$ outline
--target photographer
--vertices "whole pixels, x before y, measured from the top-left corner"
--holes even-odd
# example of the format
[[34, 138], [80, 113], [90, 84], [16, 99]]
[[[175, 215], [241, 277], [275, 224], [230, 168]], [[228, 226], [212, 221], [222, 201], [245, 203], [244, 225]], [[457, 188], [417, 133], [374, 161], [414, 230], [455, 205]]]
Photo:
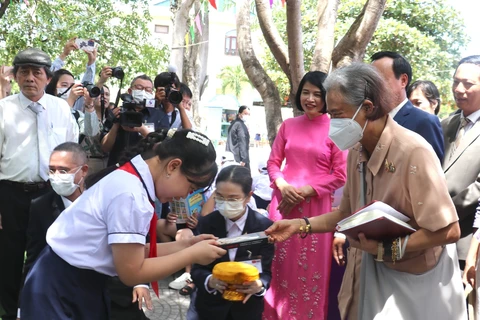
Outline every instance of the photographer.
[[175, 72], [163, 72], [156, 76], [154, 83], [156, 91], [155, 95], [156, 107], [164, 111], [168, 115], [169, 123], [169, 127], [178, 129], [182, 128], [185, 129], [192, 129], [192, 124], [184, 106], [181, 102], [186, 93], [184, 95], [180, 88], [180, 82]]
[[[65, 60], [69, 54], [70, 55], [72, 51], [79, 50], [79, 48], [75, 41], [77, 37], [75, 37], [69, 40], [68, 40], [64, 47], [62, 52], [52, 63], [50, 70], [55, 73], [57, 70], [62, 69], [65, 65]], [[97, 50], [90, 51], [82, 50], [88, 55], [88, 60], [85, 72], [82, 79], [82, 83], [88, 82], [93, 84], [94, 80], [96, 66]], [[73, 107], [67, 99], [67, 101], [74, 110], [78, 110], [83, 111], [84, 102], [82, 97], [81, 97], [74, 101]]]
[[118, 163], [119, 156], [127, 147], [135, 145], [144, 137], [151, 132], [159, 129], [168, 127], [167, 118], [160, 110], [152, 107], [144, 107], [147, 102], [154, 98], [153, 93], [153, 84], [150, 78], [145, 75], [141, 75], [134, 78], [127, 93], [132, 97], [135, 104], [135, 112], [142, 114], [142, 125], [137, 127], [132, 127], [123, 125], [119, 122], [120, 116], [123, 111], [119, 108], [109, 109], [109, 115], [105, 122], [101, 142], [103, 152], [109, 152], [108, 166]]

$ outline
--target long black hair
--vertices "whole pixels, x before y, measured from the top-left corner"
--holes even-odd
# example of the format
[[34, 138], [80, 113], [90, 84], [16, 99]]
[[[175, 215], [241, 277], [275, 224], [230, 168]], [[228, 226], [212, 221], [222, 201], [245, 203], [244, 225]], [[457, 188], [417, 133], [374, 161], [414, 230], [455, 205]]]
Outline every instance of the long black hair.
[[65, 69], [59, 69], [53, 73], [53, 76], [49, 83], [45, 88], [45, 92], [48, 94], [53, 95], [55, 96], [56, 94], [57, 84], [59, 80], [62, 75], [68, 75], [74, 78], [73, 74], [69, 71]]
[[134, 147], [125, 152], [117, 165], [106, 168], [88, 177], [85, 181], [86, 188], [90, 187], [107, 175], [136, 156], [141, 154], [143, 159], [146, 160], [156, 156], [163, 160], [171, 158], [179, 158], [182, 162], [180, 169], [182, 173], [186, 176], [188, 180], [200, 188], [209, 187], [212, 183], [217, 173], [216, 157], [216, 153], [212, 143], [205, 135], [191, 130], [179, 130], [169, 137], [168, 135], [174, 132], [168, 129], [161, 129], [149, 134]]
[[233, 165], [223, 168], [218, 175], [216, 181], [216, 185], [220, 182], [230, 182], [239, 185], [242, 189], [245, 196], [248, 196], [252, 189], [252, 185], [253, 181], [251, 175], [251, 173], [249, 169], [243, 166], [237, 165]]

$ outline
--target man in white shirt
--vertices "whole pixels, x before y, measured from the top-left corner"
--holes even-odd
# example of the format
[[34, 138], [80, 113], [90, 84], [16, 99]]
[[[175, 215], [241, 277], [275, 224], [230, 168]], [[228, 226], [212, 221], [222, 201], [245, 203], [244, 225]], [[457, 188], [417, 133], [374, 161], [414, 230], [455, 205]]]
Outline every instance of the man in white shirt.
[[39, 49], [29, 48], [17, 54], [13, 62], [14, 70], [14, 77], [20, 89], [20, 93], [0, 100], [0, 247], [0, 301], [6, 314], [2, 316], [4, 320], [16, 319], [17, 313], [17, 303], [21, 282], [27, 230], [29, 223], [29, 212], [31, 200], [47, 192], [50, 188], [48, 181], [48, 163], [51, 152], [57, 145], [67, 141], [78, 142], [78, 127], [71, 113], [67, 102], [59, 98], [45, 94], [44, 89], [51, 79], [51, 61], [48, 55]]

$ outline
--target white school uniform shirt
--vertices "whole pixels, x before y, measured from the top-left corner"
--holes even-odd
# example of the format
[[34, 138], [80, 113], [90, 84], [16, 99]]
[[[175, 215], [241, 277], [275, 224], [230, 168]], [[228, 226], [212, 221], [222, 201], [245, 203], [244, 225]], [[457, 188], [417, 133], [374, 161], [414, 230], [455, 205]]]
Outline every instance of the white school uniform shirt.
[[270, 179], [268, 175], [268, 173], [262, 173], [253, 177], [252, 190], [255, 195], [266, 201], [271, 201], [272, 194], [273, 190], [270, 186]]
[[139, 155], [131, 160], [146, 185], [146, 191], [140, 179], [132, 174], [122, 170], [116, 170], [102, 179], [83, 193], [74, 203], [61, 214], [48, 230], [46, 239], [48, 244], [54, 252], [69, 264], [78, 268], [89, 269], [110, 276], [117, 276], [114, 265], [112, 251], [110, 245], [117, 243], [134, 243], [145, 244], [150, 223], [154, 209], [149, 199], [155, 199], [154, 183], [147, 164]]
[[[37, 116], [28, 106], [33, 102], [20, 93], [0, 100], [0, 180], [8, 180], [20, 182], [39, 182], [44, 180], [39, 175], [39, 158], [37, 132]], [[49, 155], [55, 147], [64, 142], [78, 142], [79, 131], [77, 123], [71, 113], [68, 103], [62, 99], [44, 93], [38, 103], [42, 105], [47, 114]]]

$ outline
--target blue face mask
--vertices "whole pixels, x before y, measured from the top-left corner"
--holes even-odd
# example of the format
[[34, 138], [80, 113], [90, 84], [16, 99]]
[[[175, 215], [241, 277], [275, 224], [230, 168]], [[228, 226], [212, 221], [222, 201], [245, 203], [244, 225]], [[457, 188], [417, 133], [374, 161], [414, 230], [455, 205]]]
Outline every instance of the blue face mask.
[[352, 147], [362, 139], [364, 131], [369, 120], [367, 120], [363, 128], [354, 120], [356, 116], [360, 110], [363, 104], [363, 102], [358, 108], [354, 116], [350, 119], [346, 118], [332, 119], [330, 121], [329, 136], [330, 138], [340, 150], [346, 150]]

